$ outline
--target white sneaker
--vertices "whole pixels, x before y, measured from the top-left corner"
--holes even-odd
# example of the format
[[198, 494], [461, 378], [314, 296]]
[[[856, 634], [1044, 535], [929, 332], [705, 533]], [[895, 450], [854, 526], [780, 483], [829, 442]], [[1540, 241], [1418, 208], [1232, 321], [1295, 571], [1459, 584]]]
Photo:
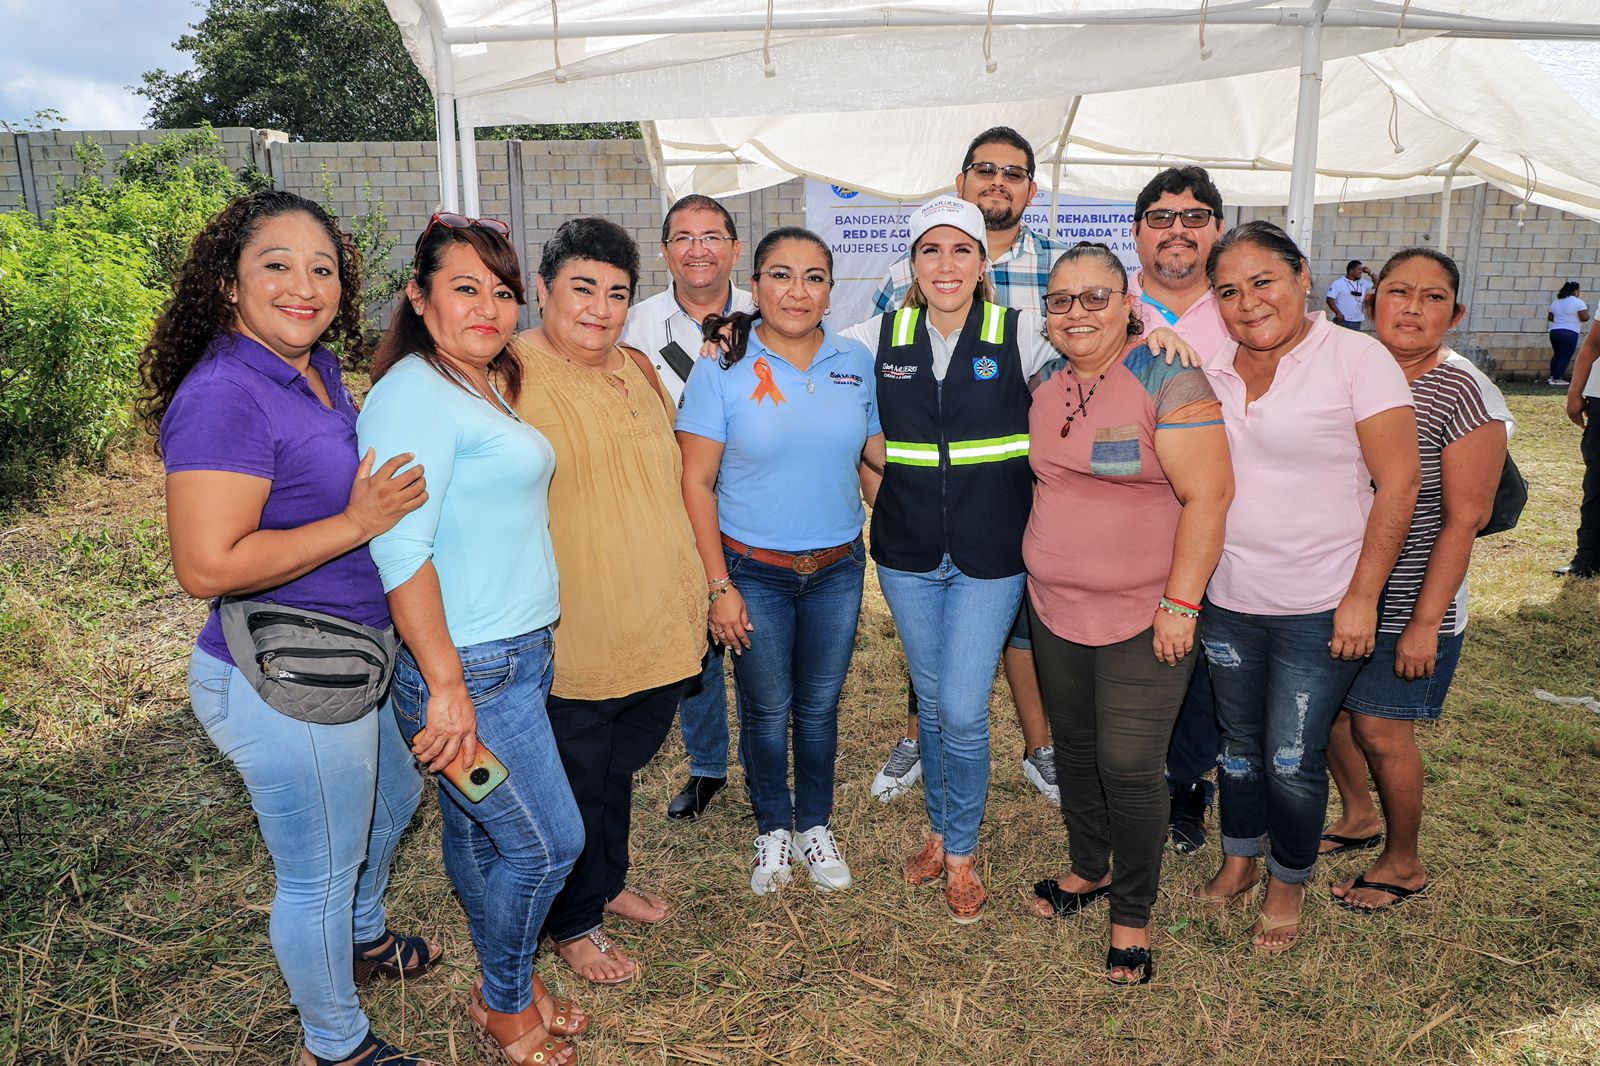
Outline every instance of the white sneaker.
[[1023, 771], [1025, 776], [1052, 805], [1060, 807], [1060, 797], [1052, 746], [1042, 746], [1025, 756], [1023, 763]]
[[808, 867], [811, 879], [821, 892], [851, 888], [853, 878], [831, 831], [825, 824], [801, 832], [797, 838], [802, 858]]
[[789, 831], [777, 828], [770, 833], [756, 837], [754, 868], [751, 879], [751, 888], [756, 895], [763, 895], [773, 892], [791, 880], [791, 837]]
[[871, 795], [882, 803], [887, 803], [908, 791], [923, 775], [919, 741], [903, 737], [896, 745], [887, 761], [872, 782]]

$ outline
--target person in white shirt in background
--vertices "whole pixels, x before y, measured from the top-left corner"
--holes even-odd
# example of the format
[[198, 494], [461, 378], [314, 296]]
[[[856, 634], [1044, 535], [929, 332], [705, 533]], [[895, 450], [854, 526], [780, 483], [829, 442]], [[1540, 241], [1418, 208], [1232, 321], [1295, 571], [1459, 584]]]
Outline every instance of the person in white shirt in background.
[[[664, 388], [675, 403], [680, 402], [686, 380], [702, 349], [702, 324], [707, 316], [754, 310], [752, 294], [732, 286], [731, 275], [743, 249], [734, 220], [725, 206], [708, 196], [692, 194], [679, 199], [668, 210], [662, 225], [662, 253], [672, 280], [666, 290], [639, 303], [630, 310], [621, 343], [640, 351], [651, 361]], [[669, 821], [694, 821], [726, 783], [729, 742], [724, 666], [725, 649], [714, 642], [709, 647], [699, 680], [688, 681], [680, 708], [680, 723], [690, 759], [690, 777], [666, 810]]]
[[1363, 328], [1373, 289], [1372, 271], [1359, 260], [1350, 260], [1344, 275], [1334, 281], [1328, 289], [1326, 300], [1331, 320], [1341, 326], [1357, 331]]
[[1582, 299], [1578, 281], [1568, 281], [1560, 288], [1547, 313], [1552, 353], [1549, 384], [1553, 386], [1568, 386], [1570, 382], [1567, 375], [1580, 338], [1580, 324], [1591, 320], [1586, 303]]

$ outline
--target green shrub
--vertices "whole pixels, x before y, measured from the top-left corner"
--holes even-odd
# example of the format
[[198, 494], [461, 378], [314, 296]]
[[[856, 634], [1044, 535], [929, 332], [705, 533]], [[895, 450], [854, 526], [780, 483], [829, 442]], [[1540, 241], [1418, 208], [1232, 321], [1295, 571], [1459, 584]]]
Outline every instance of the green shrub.
[[150, 261], [133, 237], [75, 225], [70, 215], [41, 224], [24, 211], [0, 214], [0, 510], [30, 499], [53, 481], [62, 460], [101, 461], [108, 446], [130, 426], [130, 404], [137, 382], [137, 355], [162, 303], [160, 294], [144, 285]]

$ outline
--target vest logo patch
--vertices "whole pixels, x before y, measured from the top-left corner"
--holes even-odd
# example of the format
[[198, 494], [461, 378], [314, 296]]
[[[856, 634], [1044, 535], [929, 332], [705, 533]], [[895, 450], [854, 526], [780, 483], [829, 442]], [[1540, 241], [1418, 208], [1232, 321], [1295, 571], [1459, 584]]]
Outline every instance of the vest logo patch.
[[973, 358], [973, 370], [976, 380], [989, 380], [995, 378], [998, 372], [998, 364], [994, 358], [986, 356], [981, 356]]
[[834, 383], [844, 385], [850, 385], [858, 387], [862, 386], [862, 378], [858, 375], [834, 371], [829, 376]]
[[914, 364], [909, 365], [886, 363], [881, 363], [879, 369], [880, 373], [884, 378], [892, 380], [906, 380], [915, 376], [917, 368]]

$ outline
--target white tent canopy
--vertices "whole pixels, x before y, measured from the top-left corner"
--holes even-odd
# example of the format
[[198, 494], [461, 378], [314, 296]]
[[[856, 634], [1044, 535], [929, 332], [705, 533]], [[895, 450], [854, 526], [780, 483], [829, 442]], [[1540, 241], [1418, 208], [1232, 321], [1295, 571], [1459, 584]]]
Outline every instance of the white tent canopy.
[[473, 128], [506, 123], [641, 119], [658, 183], [671, 194], [735, 195], [803, 175], [896, 198], [918, 198], [946, 187], [972, 133], [999, 122], [1016, 127], [1036, 145], [1042, 186], [1124, 199], [1159, 167], [1192, 160], [1210, 166], [1230, 203], [1289, 204], [1291, 229], [1308, 237], [1313, 202], [1406, 195], [1445, 189], [1453, 179], [1491, 182], [1538, 202], [1600, 219], [1600, 184], [1579, 175], [1600, 175], [1600, 124], [1513, 44], [1514, 37], [1600, 38], [1593, 0], [1430, 0], [1390, 3], [1373, 0], [1053, 0], [932, 0], [903, 4], [808, 0], [772, 5], [731, 0], [385, 0], [439, 102], [442, 191], [447, 206], [456, 206], [456, 124], [469, 213], [477, 208]]

